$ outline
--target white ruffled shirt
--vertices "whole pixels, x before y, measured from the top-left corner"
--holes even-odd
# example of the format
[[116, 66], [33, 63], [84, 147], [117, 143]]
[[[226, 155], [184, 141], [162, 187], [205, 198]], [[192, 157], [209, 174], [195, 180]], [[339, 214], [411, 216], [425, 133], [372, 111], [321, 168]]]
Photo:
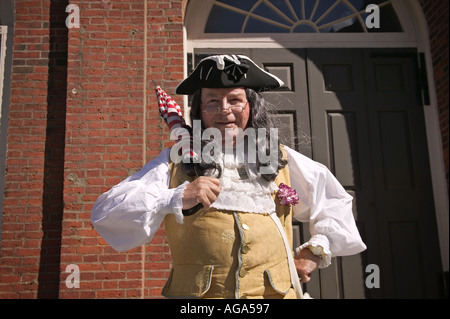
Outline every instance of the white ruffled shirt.
[[[169, 166], [170, 149], [166, 149], [156, 158], [145, 165], [140, 171], [126, 179], [99, 197], [94, 205], [91, 218], [94, 227], [110, 246], [118, 251], [125, 251], [147, 243], [151, 241], [167, 214], [174, 214], [178, 223], [183, 223], [182, 200], [185, 187], [189, 182], [184, 183], [176, 188], [170, 189], [169, 184], [170, 175]], [[325, 166], [308, 158], [285, 146], [288, 158], [291, 186], [298, 193], [300, 200], [299, 204], [293, 207], [293, 217], [301, 222], [308, 222], [311, 239], [295, 249], [297, 254], [304, 248], [310, 246], [322, 246], [325, 255], [319, 267], [327, 267], [331, 262], [331, 257], [353, 255], [367, 249], [357, 229], [352, 210], [352, 198]], [[220, 182], [222, 189], [217, 199], [212, 206], [218, 209], [235, 210], [254, 213], [265, 213], [275, 211], [275, 206], [272, 195], [278, 188], [276, 184], [264, 181], [250, 164], [246, 166], [247, 179], [242, 179], [238, 171], [238, 167], [231, 158], [225, 158]]]
[[[278, 190], [278, 186], [273, 182], [268, 182], [262, 178], [260, 174], [257, 174], [257, 168], [255, 164], [237, 164], [234, 155], [226, 153], [222, 155], [222, 173], [220, 179], [221, 192], [211, 207], [221, 210], [238, 211], [252, 213], [262, 213], [266, 214], [270, 212], [274, 212], [276, 208], [272, 195]], [[244, 178], [240, 175], [245, 175]]]

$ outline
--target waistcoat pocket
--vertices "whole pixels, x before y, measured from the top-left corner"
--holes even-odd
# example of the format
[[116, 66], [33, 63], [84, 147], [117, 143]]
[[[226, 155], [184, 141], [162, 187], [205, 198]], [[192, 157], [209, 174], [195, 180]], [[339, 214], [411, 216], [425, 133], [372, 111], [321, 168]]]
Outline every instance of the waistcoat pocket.
[[288, 293], [291, 286], [291, 281], [288, 262], [287, 260], [282, 262], [275, 266], [268, 269], [264, 272], [267, 279], [274, 290], [278, 293], [284, 295]]
[[169, 298], [200, 298], [209, 290], [214, 266], [210, 265], [177, 265], [172, 269], [169, 277], [162, 291], [162, 295]]

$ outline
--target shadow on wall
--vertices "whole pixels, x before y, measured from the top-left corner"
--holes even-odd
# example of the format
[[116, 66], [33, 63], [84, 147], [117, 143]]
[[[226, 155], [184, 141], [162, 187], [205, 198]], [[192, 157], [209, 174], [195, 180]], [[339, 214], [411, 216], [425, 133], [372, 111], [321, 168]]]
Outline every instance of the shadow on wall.
[[43, 218], [42, 223], [43, 237], [42, 241], [38, 282], [38, 298], [58, 298], [60, 278], [60, 260], [62, 224], [64, 204], [63, 200], [64, 178], [65, 119], [66, 115], [67, 64], [68, 48], [68, 30], [65, 24], [66, 16], [65, 8], [68, 4], [68, 0], [55, 0], [50, 2], [50, 16], [49, 37], [50, 47], [48, 66], [49, 75], [47, 91], [47, 122], [45, 152], [43, 201]]

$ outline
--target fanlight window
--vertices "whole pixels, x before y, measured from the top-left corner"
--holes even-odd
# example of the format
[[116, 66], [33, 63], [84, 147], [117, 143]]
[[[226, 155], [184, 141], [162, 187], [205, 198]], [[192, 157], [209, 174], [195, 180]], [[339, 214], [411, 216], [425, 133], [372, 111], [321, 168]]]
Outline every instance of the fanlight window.
[[[392, 1], [374, 0], [244, 0], [215, 0], [206, 24], [205, 33], [318, 33], [349, 32], [402, 32], [402, 28], [397, 15], [392, 5]], [[372, 11], [366, 13], [366, 7], [370, 4], [376, 4], [379, 8], [379, 27], [370, 28], [366, 24], [366, 20]]]

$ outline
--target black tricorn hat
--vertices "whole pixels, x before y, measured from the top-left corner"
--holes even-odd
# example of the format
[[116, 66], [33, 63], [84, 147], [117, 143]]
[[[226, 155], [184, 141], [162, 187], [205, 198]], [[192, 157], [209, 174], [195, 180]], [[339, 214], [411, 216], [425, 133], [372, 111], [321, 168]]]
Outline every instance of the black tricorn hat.
[[250, 88], [258, 92], [265, 91], [281, 87], [284, 83], [276, 76], [264, 70], [257, 65], [249, 58], [243, 55], [215, 55], [203, 58], [192, 73], [177, 86], [175, 93], [189, 95], [194, 93], [200, 88], [228, 88], [239, 87]]

